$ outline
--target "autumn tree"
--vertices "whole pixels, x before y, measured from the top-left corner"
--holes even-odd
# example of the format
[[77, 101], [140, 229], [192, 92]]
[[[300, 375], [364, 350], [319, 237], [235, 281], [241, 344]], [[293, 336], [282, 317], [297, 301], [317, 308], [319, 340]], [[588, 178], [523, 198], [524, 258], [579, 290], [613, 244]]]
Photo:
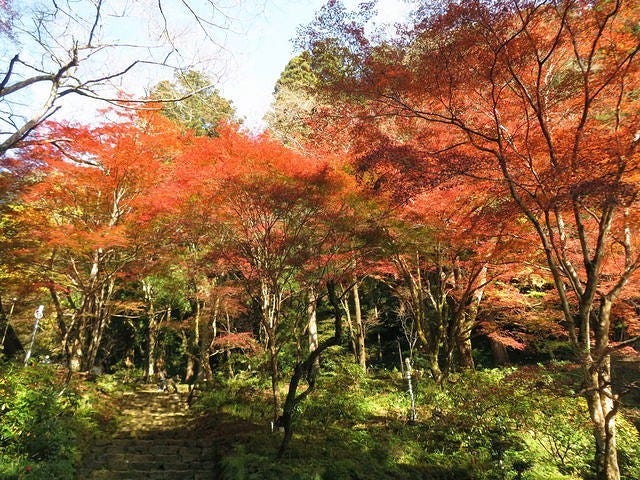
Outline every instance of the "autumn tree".
[[34, 278], [29, 274], [29, 270], [25, 268], [33, 259], [30, 254], [29, 247], [33, 245], [33, 240], [22, 226], [20, 219], [20, 195], [36, 178], [33, 164], [25, 164], [14, 158], [5, 157], [0, 159], [0, 313], [0, 333], [2, 340], [0, 344], [0, 349], [4, 348], [5, 355], [11, 356], [20, 351], [22, 347], [10, 321], [16, 305], [29, 295], [29, 291]]
[[[293, 412], [314, 388], [319, 356], [326, 349], [340, 344], [342, 329], [339, 294], [334, 287], [338, 280], [351, 277], [354, 249], [362, 245], [364, 234], [371, 227], [365, 222], [358, 222], [353, 179], [344, 173], [338, 161], [324, 156], [299, 154], [263, 136], [251, 138], [230, 128], [222, 128], [217, 137], [202, 137], [177, 161], [171, 183], [177, 187], [168, 190], [175, 192], [180, 231], [197, 240], [200, 254], [199, 269], [222, 285], [241, 286], [247, 301], [247, 312], [255, 321], [253, 329], [266, 352], [266, 367], [271, 379], [273, 419], [286, 429], [280, 452], [285, 451], [292, 435]], [[315, 307], [320, 298], [333, 295], [336, 320], [331, 340], [321, 341]], [[279, 386], [285, 373], [281, 369], [281, 351], [294, 347], [298, 361], [291, 376], [288, 393], [282, 403]]]
[[408, 126], [384, 125], [384, 137], [375, 140], [368, 136], [370, 152], [361, 152], [354, 164], [361, 185], [371, 191], [381, 204], [387, 205], [386, 224], [387, 239], [384, 249], [387, 256], [379, 269], [401, 302], [399, 314], [404, 331], [412, 338], [425, 356], [429, 370], [436, 381], [441, 382], [449, 372], [459, 368], [474, 368], [470, 335], [476, 326], [478, 310], [486, 288], [494, 280], [512, 269], [511, 265], [523, 261], [528, 250], [518, 223], [512, 221], [513, 208], [499, 197], [503, 191], [494, 188], [491, 180], [481, 180], [479, 171], [474, 179], [451, 175], [449, 163], [444, 164], [422, 149], [422, 139], [412, 138]]
[[473, 209], [481, 207], [470, 202], [469, 189], [433, 189], [417, 197], [404, 211], [403, 220], [394, 233], [394, 248], [391, 258], [399, 278], [394, 284], [402, 306], [401, 315], [405, 316], [409, 326], [414, 329], [420, 349], [424, 352], [433, 378], [439, 382], [458, 366], [462, 368], [474, 368], [471, 346], [471, 334], [476, 324], [477, 315], [485, 288], [501, 271], [496, 257], [504, 252], [504, 232], [483, 229], [482, 220]]
[[314, 256], [318, 255], [322, 237], [317, 230], [330, 191], [339, 187], [335, 175], [325, 162], [301, 156], [265, 138], [252, 139], [227, 128], [216, 138], [203, 140], [201, 148], [189, 152], [189, 164], [185, 164], [176, 172], [176, 181], [184, 186], [183, 197], [184, 206], [200, 216], [199, 224], [210, 225], [206, 258], [213, 260], [218, 259], [220, 271], [231, 272], [241, 280], [259, 313], [259, 331], [268, 353], [274, 405], [274, 418], [278, 416], [279, 398], [277, 387], [280, 374], [278, 357], [284, 341], [291, 333], [281, 331], [283, 305], [299, 292], [300, 282], [295, 278]]
[[102, 335], [118, 307], [115, 297], [122, 284], [122, 277], [143, 249], [146, 238], [140, 235], [139, 222], [146, 214], [145, 196], [162, 176], [163, 162], [174, 153], [177, 132], [166, 122], [140, 118], [133, 122], [94, 127], [77, 127], [52, 124], [45, 133], [60, 140], [34, 145], [20, 152], [23, 162], [38, 162], [41, 179], [24, 193], [21, 221], [37, 244], [33, 246], [36, 262], [31, 267], [39, 279], [38, 284], [48, 290], [55, 310], [62, 348], [72, 370], [89, 371], [96, 361], [102, 341]]
[[[493, 169], [522, 216], [534, 231], [556, 288], [567, 331], [583, 373], [583, 393], [588, 403], [596, 447], [595, 465], [598, 479], [620, 479], [616, 450], [616, 415], [620, 402], [611, 388], [611, 354], [619, 345], [611, 344], [611, 309], [640, 266], [638, 251], [638, 95], [640, 41], [637, 28], [638, 2], [622, 0], [612, 2], [568, 0], [538, 2], [504, 1], [494, 2], [468, 1], [446, 2], [411, 26], [394, 42], [375, 43], [366, 39], [364, 26], [344, 23], [327, 36], [345, 47], [344, 65], [357, 65], [348, 75], [334, 76], [330, 86], [365, 100], [363, 109], [355, 115], [373, 119], [383, 117], [408, 122], [436, 135], [428, 144], [433, 154], [457, 157], [459, 165], [486, 165]], [[311, 46], [321, 47], [323, 38], [311, 35]]]

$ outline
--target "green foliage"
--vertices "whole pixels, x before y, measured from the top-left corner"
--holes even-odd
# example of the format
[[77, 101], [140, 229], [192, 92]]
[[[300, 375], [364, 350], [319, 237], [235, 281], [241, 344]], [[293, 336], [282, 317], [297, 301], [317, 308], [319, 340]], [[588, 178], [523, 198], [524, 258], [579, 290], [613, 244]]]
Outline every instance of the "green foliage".
[[193, 409], [202, 413], [206, 412], [218, 416], [265, 424], [270, 416], [271, 408], [269, 404], [268, 383], [267, 378], [251, 372], [244, 372], [232, 378], [228, 378], [221, 376], [216, 377], [211, 385], [203, 386], [204, 390], [198, 397]]
[[192, 306], [189, 301], [191, 293], [189, 290], [189, 279], [186, 271], [176, 266], [171, 266], [161, 275], [150, 275], [145, 278], [145, 282], [152, 293], [152, 299], [157, 309], [171, 308], [172, 315], [180, 318], [192, 313]]
[[314, 108], [318, 107], [318, 102], [313, 93], [313, 87], [317, 85], [318, 79], [311, 67], [309, 53], [305, 52], [297, 56], [293, 57], [285, 67], [275, 85], [273, 102], [270, 110], [265, 116], [265, 120], [268, 125], [270, 133], [276, 138], [288, 145], [302, 143], [311, 136], [312, 130], [307, 122]]
[[218, 126], [225, 122], [237, 121], [235, 109], [230, 101], [221, 96], [216, 88], [212, 86], [212, 81], [204, 74], [195, 70], [177, 74], [173, 82], [165, 81], [160, 82], [153, 88], [150, 97], [157, 100], [164, 101], [161, 112], [168, 118], [192, 130], [198, 135], [214, 135]]
[[91, 411], [73, 387], [63, 385], [56, 367], [45, 365], [33, 365], [27, 368], [18, 367], [13, 365], [2, 365], [0, 380], [0, 440], [0, 479], [23, 478], [49, 480], [74, 478], [74, 468], [80, 454], [79, 444], [85, 443], [80, 439], [96, 426]]
[[620, 415], [617, 418], [618, 444], [618, 459], [621, 471], [621, 475], [624, 480], [632, 480], [640, 478], [640, 434], [638, 429], [629, 421], [624, 416]]
[[[225, 479], [340, 479], [363, 478], [396, 479], [406, 478], [497, 480], [576, 480], [590, 477], [593, 458], [591, 429], [583, 399], [572, 394], [567, 370], [561, 366], [550, 369], [539, 367], [488, 370], [454, 375], [449, 383], [439, 387], [430, 380], [415, 378], [414, 386], [418, 402], [418, 422], [408, 422], [409, 399], [401, 372], [381, 370], [374, 375], [366, 375], [341, 354], [333, 351], [324, 358], [316, 390], [301, 405], [295, 420], [295, 435], [289, 452], [278, 462], [272, 461], [280, 438], [279, 433], [269, 434], [266, 427], [269, 417], [267, 385], [256, 377], [241, 377], [216, 385], [206, 396], [208, 404], [200, 407], [213, 409], [228, 420], [253, 422], [254, 428], [251, 435], [233, 440], [233, 447], [222, 456], [221, 468]], [[637, 430], [621, 416], [619, 422], [620, 462], [624, 480], [638, 479], [638, 450], [640, 446]]]
[[120, 363], [114, 366], [112, 373], [100, 375], [95, 381], [101, 391], [110, 393], [131, 390], [133, 385], [138, 382], [142, 382], [145, 377], [145, 373], [143, 369], [126, 367]]
[[[573, 395], [567, 384], [567, 373], [560, 368], [558, 372], [532, 366], [519, 369], [498, 369], [466, 373], [454, 378], [452, 382], [441, 389], [431, 387], [421, 391], [420, 403], [433, 405], [425, 413], [431, 417], [424, 422], [429, 432], [426, 447], [432, 461], [445, 462], [455, 465], [473, 465], [474, 478], [496, 478], [492, 472], [502, 471], [505, 475], [515, 476], [518, 468], [524, 468], [526, 479], [572, 479], [585, 478], [590, 475], [593, 458], [593, 439], [584, 399]], [[640, 446], [637, 432], [619, 415], [620, 454], [623, 477], [627, 479], [637, 478], [637, 450]]]
[[288, 62], [275, 85], [274, 94], [278, 94], [283, 89], [302, 90], [314, 87], [317, 83], [318, 79], [311, 67], [309, 52], [305, 52], [294, 57]]

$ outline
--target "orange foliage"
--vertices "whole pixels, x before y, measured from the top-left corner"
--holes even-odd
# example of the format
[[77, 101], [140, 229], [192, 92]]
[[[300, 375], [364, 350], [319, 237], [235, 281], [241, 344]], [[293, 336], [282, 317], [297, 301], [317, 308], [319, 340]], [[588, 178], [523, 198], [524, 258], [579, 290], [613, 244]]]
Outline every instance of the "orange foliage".
[[147, 200], [151, 191], [161, 182], [166, 172], [166, 162], [174, 157], [178, 152], [176, 130], [158, 116], [143, 118], [131, 116], [121, 123], [92, 127], [83, 127], [51, 123], [47, 125], [47, 137], [54, 140], [35, 144], [21, 152], [23, 161], [30, 162], [36, 160], [42, 173], [38, 181], [24, 193], [23, 199], [29, 206], [22, 212], [22, 219], [34, 238], [39, 240], [42, 252], [58, 252], [57, 258], [76, 259], [66, 266], [59, 265], [55, 268], [64, 271], [70, 268], [77, 285], [82, 283], [79, 277], [83, 262], [86, 267], [86, 276], [99, 255], [104, 262], [110, 257], [116, 263], [107, 268], [118, 270], [134, 258], [120, 255], [127, 250], [131, 253], [144, 240], [139, 237], [140, 222], [148, 219]]

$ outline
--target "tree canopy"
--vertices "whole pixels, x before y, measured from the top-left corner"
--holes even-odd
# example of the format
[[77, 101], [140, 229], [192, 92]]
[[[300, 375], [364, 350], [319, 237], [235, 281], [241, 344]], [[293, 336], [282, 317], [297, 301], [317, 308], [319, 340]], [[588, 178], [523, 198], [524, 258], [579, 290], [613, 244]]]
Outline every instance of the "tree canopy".
[[[139, 366], [149, 381], [168, 370], [191, 382], [212, 384], [218, 377], [234, 378], [239, 370], [266, 378], [263, 396], [273, 428], [283, 427], [279, 456], [284, 456], [314, 394], [330, 398], [329, 378], [345, 374], [356, 383], [346, 385], [341, 394], [357, 389], [356, 380], [384, 369], [387, 383], [399, 366], [408, 384], [412, 410], [406, 428], [428, 426], [451, 441], [442, 450], [463, 452], [479, 428], [492, 445], [484, 478], [505, 478], [504, 461], [510, 457], [512, 478], [525, 478], [527, 442], [547, 445], [549, 428], [561, 443], [587, 444], [587, 440], [541, 419], [541, 402], [583, 418], [592, 433], [590, 461], [570, 463], [571, 445], [552, 455], [557, 478], [631, 479], [639, 467], [620, 452], [629, 450], [623, 394], [634, 386], [619, 384], [613, 364], [619, 356], [639, 357], [640, 186], [640, 6], [633, 0], [462, 0], [423, 4], [395, 30], [375, 29], [373, 12], [366, 4], [353, 12], [331, 0], [297, 39], [304, 50], [289, 61], [276, 84], [266, 133], [244, 132], [231, 102], [222, 97], [205, 73], [188, 69], [154, 85], [142, 107], [96, 125], [46, 120], [67, 93], [95, 96], [107, 77], [80, 76], [85, 57], [99, 47], [92, 28], [70, 49], [62, 49], [54, 69], [33, 66], [14, 56], [0, 86], [0, 102], [29, 84], [46, 82], [52, 89], [39, 114], [13, 125], [2, 146], [0, 222], [0, 327], [7, 328], [15, 303], [23, 325], [34, 302], [48, 305], [49, 352], [71, 372]], [[414, 380], [433, 389], [429, 402], [446, 390], [464, 404], [464, 412], [446, 403], [416, 427]], [[472, 370], [518, 362], [523, 370], [484, 379], [489, 389], [466, 399], [459, 390]], [[10, 39], [18, 25], [10, 3], [0, 1], [0, 34]], [[461, 432], [454, 441], [437, 424], [444, 417]], [[102, 1], [90, 3], [94, 28], [103, 21]], [[553, 381], [533, 365], [544, 361], [559, 370]]]

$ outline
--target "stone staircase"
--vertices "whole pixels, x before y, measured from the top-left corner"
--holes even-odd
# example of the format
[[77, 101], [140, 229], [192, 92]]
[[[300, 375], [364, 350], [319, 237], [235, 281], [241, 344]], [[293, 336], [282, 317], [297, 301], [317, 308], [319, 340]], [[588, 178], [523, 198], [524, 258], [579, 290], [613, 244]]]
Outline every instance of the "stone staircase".
[[186, 393], [170, 393], [159, 391], [155, 385], [149, 385], [132, 392], [124, 393], [118, 403], [122, 417], [118, 430], [111, 438], [96, 441], [86, 456], [83, 464], [78, 473], [78, 480], [216, 480], [216, 447], [209, 441], [199, 438], [191, 426], [191, 418], [184, 402]]

